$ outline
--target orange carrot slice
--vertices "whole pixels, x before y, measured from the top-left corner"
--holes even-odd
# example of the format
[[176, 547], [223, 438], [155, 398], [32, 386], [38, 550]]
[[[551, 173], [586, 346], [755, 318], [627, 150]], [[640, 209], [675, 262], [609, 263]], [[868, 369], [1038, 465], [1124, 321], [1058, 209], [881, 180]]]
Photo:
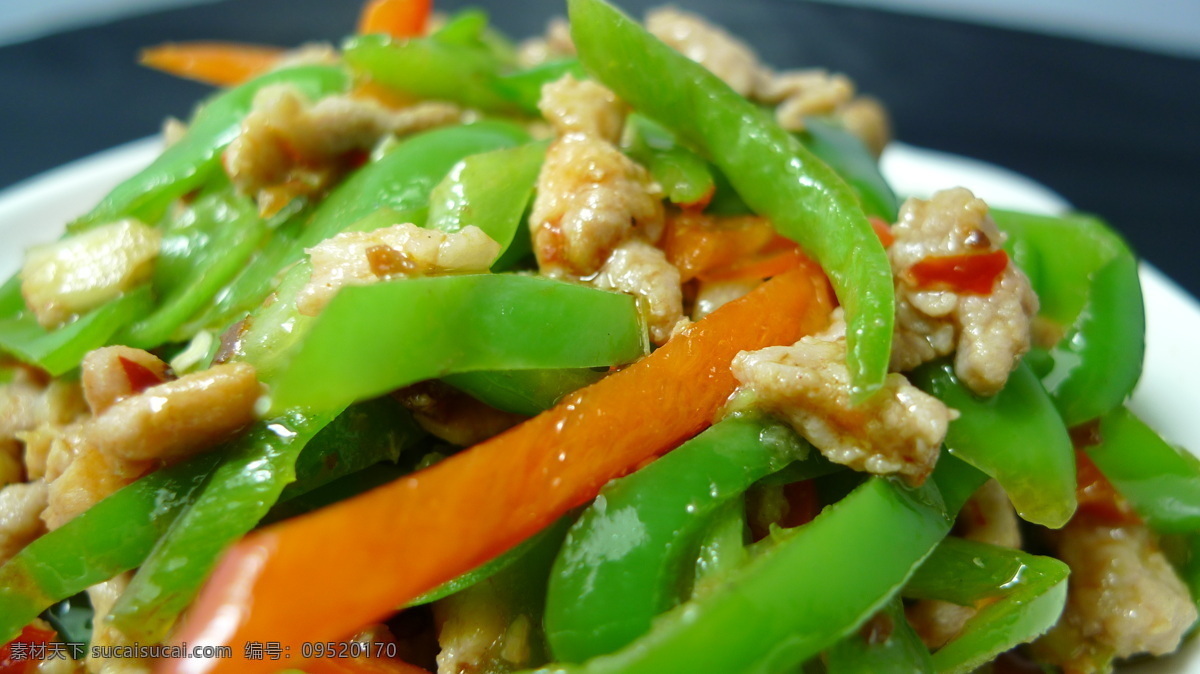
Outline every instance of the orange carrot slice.
[[177, 76], [219, 86], [231, 86], [240, 84], [272, 68], [278, 61], [284, 49], [269, 46], [218, 42], [187, 42], [183, 43], [169, 43], [144, 49], [139, 58], [140, 64]]
[[[387, 616], [406, 601], [498, 555], [544, 527], [570, 509], [591, 500], [606, 482], [667, 451], [707, 426], [737, 385], [728, 365], [739, 351], [789, 343], [826, 327], [833, 299], [822, 273], [804, 266], [767, 282], [744, 297], [722, 307], [635, 364], [569, 396], [556, 407], [504, 433], [422, 471], [333, 506], [253, 533], [229, 551], [213, 574], [176, 638], [190, 644], [229, 645], [237, 656], [247, 641], [282, 642], [296, 654], [302, 643], [342, 638], [359, 626]], [[163, 661], [159, 672], [247, 672], [269, 667], [270, 663], [232, 659]]]
[[431, 12], [432, 0], [370, 0], [364, 7], [361, 14], [358, 31], [361, 34], [370, 34], [381, 33], [400, 38], [415, 37], [425, 33], [429, 16]]

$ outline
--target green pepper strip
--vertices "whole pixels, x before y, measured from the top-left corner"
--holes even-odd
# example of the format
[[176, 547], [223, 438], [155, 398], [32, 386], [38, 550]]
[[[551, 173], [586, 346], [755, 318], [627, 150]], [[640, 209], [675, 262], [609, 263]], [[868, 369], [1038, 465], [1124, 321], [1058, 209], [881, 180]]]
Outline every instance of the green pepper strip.
[[178, 333], [178, 328], [202, 308], [220, 289], [236, 276], [261, 243], [266, 233], [264, 221], [258, 217], [257, 208], [252, 202], [233, 193], [232, 188], [227, 192], [204, 197], [188, 210], [178, 233], [166, 232], [156, 271], [156, 280], [169, 269], [172, 278], [156, 309], [124, 330], [119, 340], [122, 344], [143, 348], [153, 348], [165, 342], [186, 339], [187, 335]]
[[773, 533], [772, 540], [744, 566], [732, 575], [723, 589], [687, 602], [658, 617], [649, 632], [622, 650], [579, 665], [547, 668], [541, 672], [620, 672], [627, 674], [673, 671], [703, 672], [782, 671], [809, 659], [856, 628], [886, 604], [949, 530], [953, 514], [985, 478], [982, 474], [950, 456], [942, 456], [932, 482], [914, 491], [886, 478], [869, 478], [842, 501], [828, 507], [809, 524]]
[[457, 372], [482, 370], [592, 367], [630, 362], [645, 353], [645, 338], [632, 297], [538, 277], [490, 274], [409, 279], [341, 290], [315, 321], [295, 356], [279, 368], [272, 393], [274, 410], [291, 408], [328, 409], [426, 379]]
[[701, 66], [662, 43], [603, 0], [570, 0], [568, 5], [574, 41], [585, 68], [637, 110], [665, 126], [716, 164], [752, 209], [770, 219], [782, 234], [798, 242], [820, 263], [830, 279], [847, 317], [848, 365], [854, 401], [864, 400], [881, 387], [888, 368], [895, 308], [892, 275], [886, 252], [867, 220], [857, 196], [841, 177], [766, 115]]
[[1062, 527], [1076, 510], [1076, 479], [1074, 453], [1068, 432], [1049, 397], [1027, 364], [1022, 363], [1011, 373], [1004, 389], [989, 398], [976, 397], [955, 376], [952, 362], [941, 360], [923, 366], [910, 375], [914, 383], [960, 412], [961, 416], [950, 423], [945, 442], [947, 449], [954, 455], [999, 481], [1023, 519], [1052, 528]]
[[450, 101], [488, 112], [517, 112], [518, 107], [501, 94], [496, 82], [499, 75], [499, 65], [490, 50], [443, 40], [434, 37], [399, 40], [383, 35], [363, 35], [350, 38], [343, 44], [343, 56], [346, 63], [356, 73], [382, 85], [420, 99], [432, 99]]
[[[221, 552], [258, 522], [277, 501], [285, 486], [295, 481], [299, 469], [310, 471], [303, 486], [293, 488], [298, 492], [309, 491], [352, 469], [397, 456], [425, 435], [406, 413], [388, 400], [371, 405], [355, 406], [339, 416], [334, 413], [311, 415], [291, 414], [260, 423], [226, 449], [208, 484], [159, 540], [111, 612], [111, 621], [136, 640], [155, 641], [163, 639], [179, 614], [189, 604]], [[296, 455], [337, 416], [334, 436], [338, 440], [300, 462]]]
[[1100, 444], [1084, 447], [1085, 451], [1104, 475], [1152, 529], [1160, 533], [1173, 534], [1187, 533], [1200, 530], [1200, 461], [1186, 450], [1167, 443], [1157, 433], [1124, 407], [1118, 407], [1099, 419]]
[[883, 218], [890, 223], [896, 220], [900, 202], [880, 171], [878, 162], [859, 138], [831, 119], [810, 117], [805, 120], [805, 131], [800, 133], [800, 139], [810, 151], [845, 178], [858, 195], [866, 213]]
[[683, 205], [702, 204], [711, 198], [715, 191], [714, 179], [707, 162], [691, 151], [678, 145], [671, 133], [658, 124], [642, 115], [635, 114], [628, 117], [627, 128], [632, 131], [627, 136], [628, 142], [621, 147], [624, 152], [648, 169], [655, 181], [662, 186], [668, 199], [673, 203]]
[[523, 214], [531, 198], [547, 147], [546, 143], [531, 143], [513, 148], [505, 148], [467, 157], [453, 167], [445, 178], [432, 190], [426, 227], [450, 233], [457, 232], [468, 226], [476, 226], [502, 246], [498, 261], [512, 244], [521, 224]]
[[897, 596], [869, 621], [868, 626], [838, 642], [826, 652], [826, 674], [860, 674], [868, 672], [875, 674], [932, 674], [935, 670], [933, 658], [905, 617], [902, 601]]
[[426, 206], [432, 190], [460, 160], [475, 154], [517, 145], [529, 141], [529, 135], [518, 126], [503, 122], [485, 121], [464, 126], [436, 129], [408, 138], [383, 156], [361, 168], [331, 192], [311, 214], [302, 213], [297, 220], [284, 225], [287, 230], [285, 240], [273, 241], [219, 297], [200, 320], [190, 323], [188, 327], [224, 329], [229, 323], [260, 304], [271, 290], [272, 281], [284, 268], [302, 258], [305, 250], [382, 210], [395, 211], [401, 219], [376, 224], [382, 226], [410, 221], [416, 211]]
[[[1019, 266], [1028, 272], [1041, 304], [1041, 315], [1067, 327], [1067, 333], [1050, 352], [1054, 368], [1042, 379], [1069, 428], [1095, 418], [1124, 403], [1141, 374], [1144, 347], [1144, 309], [1135, 256], [1122, 239], [1111, 229], [1095, 218], [1079, 215], [1061, 217], [1037, 216], [996, 210], [991, 214], [999, 227], [1011, 236], [1006, 246]], [[1072, 255], [1062, 256], [1063, 250], [1070, 250]]]
[[904, 597], [941, 600], [968, 606], [981, 599], [997, 599], [978, 611], [966, 624], [960, 635], [933, 654], [934, 664], [938, 672], [969, 672], [1003, 652], [1034, 639], [1045, 632], [1057, 622], [1066, 601], [1068, 567], [1056, 559], [1033, 555], [1017, 550], [951, 537], [943, 542], [916, 572], [903, 591]]
[[731, 500], [740, 497], [751, 484], [812, 450], [783, 424], [758, 417], [732, 417], [717, 424], [639, 471], [608, 485], [572, 527], [550, 577], [545, 625], [547, 637], [556, 660], [580, 662], [624, 647], [649, 629], [654, 617], [679, 602], [684, 566], [694, 560], [696, 540], [715, 510]]
[[[95, 584], [143, 564], [157, 542], [207, 485], [210, 476], [225, 460], [226, 452], [218, 449], [175, 466], [156, 471], [110, 495], [85, 512], [25, 547], [0, 569], [0, 640], [8, 641], [44, 609]], [[301, 455], [289, 494], [302, 494], [364, 465], [389, 460], [421, 434], [406, 413], [389, 401], [371, 401], [351, 408], [318, 434]], [[235, 440], [227, 445], [232, 452], [245, 441]], [[390, 408], [390, 415], [380, 408]]]
[[217, 454], [206, 454], [185, 463], [155, 472], [120, 490], [57, 529], [40, 537], [24, 548], [0, 568], [0, 641], [6, 642], [19, 634], [22, 628], [49, 606], [140, 564], [158, 539], [205, 481], [219, 460]]
[[78, 231], [125, 217], [135, 217], [144, 222], [153, 223], [159, 219], [172, 201], [205, 184], [213, 173], [220, 170], [220, 152], [237, 136], [243, 117], [247, 114], [258, 91], [265, 87], [280, 84], [289, 84], [309, 99], [318, 99], [327, 95], [344, 91], [348, 88], [349, 80], [343, 68], [323, 65], [308, 65], [268, 73], [233, 89], [221, 93], [202, 105], [195, 114], [184, 137], [168, 148], [146, 168], [117, 186], [88, 214], [70, 225], [70, 231]]
[[59, 328], [49, 331], [40, 326], [31, 312], [19, 313], [16, 317], [0, 321], [0, 350], [7, 351], [21, 360], [38, 366], [55, 376], [59, 376], [77, 367], [88, 352], [109, 343], [120, 328], [149, 311], [153, 305], [150, 286], [143, 285]]

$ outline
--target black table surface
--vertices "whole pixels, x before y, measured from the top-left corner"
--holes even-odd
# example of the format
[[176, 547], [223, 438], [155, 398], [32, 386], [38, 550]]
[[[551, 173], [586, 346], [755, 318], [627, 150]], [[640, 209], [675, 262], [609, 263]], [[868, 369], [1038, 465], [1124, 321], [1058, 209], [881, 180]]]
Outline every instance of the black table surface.
[[[781, 0], [679, 0], [674, 4], [702, 13], [747, 39], [767, 62], [777, 67], [822, 66], [851, 75], [861, 91], [880, 97], [892, 112], [897, 138], [909, 143], [986, 160], [1023, 173], [1057, 191], [1081, 210], [1101, 214], [1127, 236], [1142, 255], [1191, 292], [1200, 296], [1199, 233], [1191, 202], [1200, 190], [1200, 61], [1026, 32], [868, 9]], [[230, 0], [154, 13], [0, 48], [0, 148], [0, 188], [61, 164], [157, 131], [165, 116], [185, 117], [208, 88], [141, 68], [134, 63], [139, 47], [175, 40], [220, 39], [293, 46], [310, 40], [337, 40], [353, 30], [358, 2], [323, 0]], [[564, 12], [563, 0], [530, 0], [520, 2], [446, 0], [437, 5], [445, 11], [469, 5], [487, 8], [495, 24], [516, 38], [541, 33], [547, 17]], [[663, 1], [621, 0], [620, 4], [636, 15]]]

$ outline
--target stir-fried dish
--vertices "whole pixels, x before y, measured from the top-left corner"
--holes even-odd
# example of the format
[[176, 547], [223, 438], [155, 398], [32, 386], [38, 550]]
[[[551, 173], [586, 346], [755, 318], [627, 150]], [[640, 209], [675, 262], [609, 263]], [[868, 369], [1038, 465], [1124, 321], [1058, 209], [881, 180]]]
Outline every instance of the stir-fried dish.
[[163, 153], [50, 242], [32, 249], [0, 293], [0, 672], [755, 672], [1110, 671], [1115, 661], [1174, 653], [1197, 621], [1200, 465], [1124, 408], [1142, 367], [1144, 321], [1136, 258], [1113, 230], [1089, 215], [1043, 216], [995, 210], [961, 186], [900, 202], [877, 168], [889, 135], [886, 111], [840, 73], [771, 69], [741, 40], [683, 10], [656, 9], [640, 25], [601, 0], [572, 0], [543, 36], [518, 44], [494, 30], [480, 11], [432, 15], [427, 0], [374, 0], [340, 48], [177, 43], [147, 50], [148, 65], [221, 86], [186, 122], [168, 122]]

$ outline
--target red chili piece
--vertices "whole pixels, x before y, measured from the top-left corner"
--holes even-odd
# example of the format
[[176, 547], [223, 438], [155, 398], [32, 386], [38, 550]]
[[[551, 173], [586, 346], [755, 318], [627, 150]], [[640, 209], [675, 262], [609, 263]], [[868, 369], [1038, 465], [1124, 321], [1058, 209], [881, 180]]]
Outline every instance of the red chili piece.
[[21, 634], [10, 642], [0, 647], [0, 674], [23, 674], [35, 670], [37, 665], [41, 658], [35, 659], [32, 647], [36, 645], [43, 647], [54, 639], [56, 632], [45, 630], [30, 625], [23, 628]]
[[119, 361], [134, 393], [140, 393], [150, 387], [163, 383], [164, 380], [156, 373], [152, 370], [141, 364], [123, 357], [118, 356]]
[[997, 250], [988, 253], [940, 256], [930, 256], [913, 265], [908, 273], [915, 286], [921, 289], [945, 288], [961, 294], [987, 295], [992, 292], [997, 281], [1008, 265], [1008, 257], [1005, 251]]

